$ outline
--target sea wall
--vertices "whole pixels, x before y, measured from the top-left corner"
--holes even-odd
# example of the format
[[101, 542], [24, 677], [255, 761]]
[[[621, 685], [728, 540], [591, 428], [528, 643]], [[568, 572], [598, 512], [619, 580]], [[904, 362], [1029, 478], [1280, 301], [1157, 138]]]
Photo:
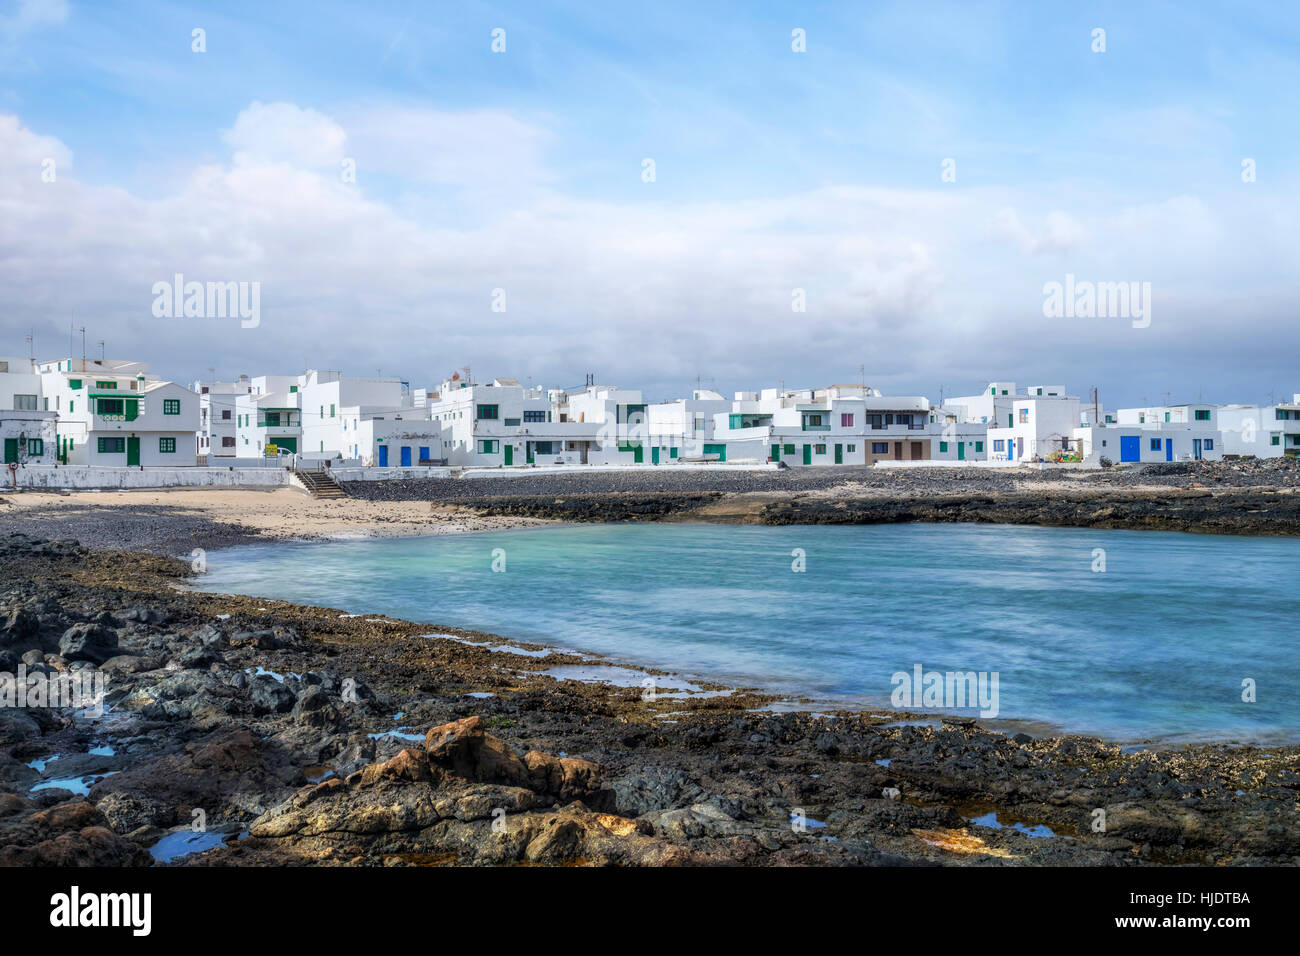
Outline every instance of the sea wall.
[[289, 472], [281, 468], [267, 467], [148, 467], [139, 468], [71, 465], [67, 466], [22, 466], [16, 472], [2, 471], [0, 475], [4, 488], [13, 488], [15, 477], [18, 489], [133, 489], [175, 487], [279, 487], [289, 484]]

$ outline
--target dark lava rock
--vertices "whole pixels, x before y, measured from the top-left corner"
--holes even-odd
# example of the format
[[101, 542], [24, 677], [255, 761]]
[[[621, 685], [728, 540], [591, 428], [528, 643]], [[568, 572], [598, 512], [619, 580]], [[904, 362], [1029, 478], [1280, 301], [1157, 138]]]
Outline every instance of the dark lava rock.
[[250, 680], [249, 697], [256, 714], [287, 713], [294, 707], [296, 700], [294, 693], [270, 675], [260, 675]]
[[101, 663], [118, 654], [118, 639], [115, 632], [101, 624], [75, 624], [65, 632], [59, 642], [59, 653], [68, 660], [82, 660]]

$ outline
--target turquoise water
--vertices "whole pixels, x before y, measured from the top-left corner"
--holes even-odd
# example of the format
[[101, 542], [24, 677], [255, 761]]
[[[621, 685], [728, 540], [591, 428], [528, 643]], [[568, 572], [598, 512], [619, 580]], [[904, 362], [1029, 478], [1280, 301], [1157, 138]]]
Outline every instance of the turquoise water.
[[[930, 525], [755, 527], [647, 524], [566, 526], [453, 536], [245, 546], [211, 553], [200, 587], [260, 596], [466, 628], [610, 656], [679, 673], [827, 700], [889, 708], [895, 672], [997, 671], [999, 718], [1048, 722], [1057, 728], [1120, 739], [1286, 741], [1300, 740], [1300, 662], [1295, 621], [1300, 539], [1006, 526]], [[1257, 703], [1242, 702], [1242, 682], [1249, 677], [1257, 684]], [[806, 571], [793, 572], [794, 549], [805, 552]], [[1105, 550], [1105, 572], [1094, 572], [1097, 547]], [[496, 550], [506, 570], [492, 571]]]

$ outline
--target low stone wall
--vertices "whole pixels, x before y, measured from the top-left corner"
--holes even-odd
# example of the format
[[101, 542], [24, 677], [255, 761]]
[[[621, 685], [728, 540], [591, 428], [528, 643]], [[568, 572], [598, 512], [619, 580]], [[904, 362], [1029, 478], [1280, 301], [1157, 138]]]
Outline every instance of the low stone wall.
[[332, 466], [326, 470], [335, 480], [341, 482], [394, 480], [401, 479], [444, 478], [451, 476], [451, 468], [438, 466], [418, 467], [344, 467]]
[[137, 467], [72, 466], [21, 466], [14, 474], [5, 469], [0, 474], [4, 488], [12, 488], [15, 474], [18, 489], [130, 489], [180, 487], [279, 487], [289, 484], [289, 472], [279, 468], [183, 467]]

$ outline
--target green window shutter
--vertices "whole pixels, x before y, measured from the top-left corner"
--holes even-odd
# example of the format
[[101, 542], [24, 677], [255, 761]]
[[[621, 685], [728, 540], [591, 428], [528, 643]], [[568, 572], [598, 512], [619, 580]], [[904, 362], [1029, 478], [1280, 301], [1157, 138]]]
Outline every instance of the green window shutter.
[[983, 452], [984, 448], [984, 444], [983, 441], [975, 441], [975, 448], [976, 452]]
[[940, 452], [945, 453], [948, 451], [948, 442], [942, 441], [940, 443]]
[[70, 389], [75, 390], [80, 390], [82, 387], [82, 379], [69, 379], [69, 385]]
[[336, 416], [336, 408], [335, 404], [331, 403], [330, 408], [330, 417], [332, 418]]

